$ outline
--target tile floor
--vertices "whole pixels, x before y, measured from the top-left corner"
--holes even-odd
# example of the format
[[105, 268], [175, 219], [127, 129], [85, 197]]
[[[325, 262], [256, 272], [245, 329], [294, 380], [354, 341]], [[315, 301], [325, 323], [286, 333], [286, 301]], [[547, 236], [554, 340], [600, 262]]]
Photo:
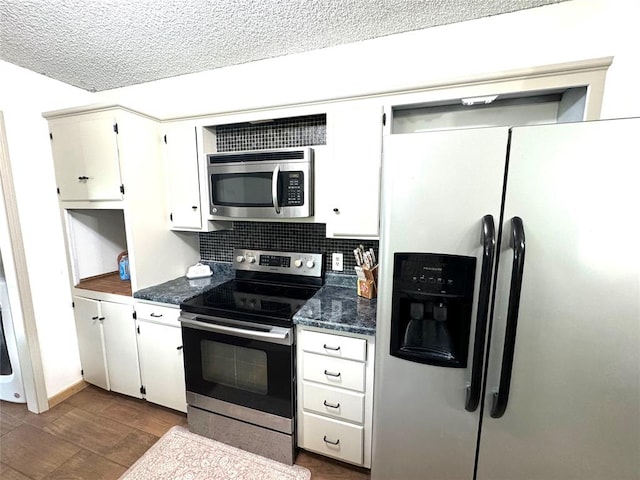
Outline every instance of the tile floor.
[[[0, 402], [0, 477], [4, 480], [38, 480], [79, 479], [83, 480], [116, 479], [170, 428], [175, 425], [187, 426], [186, 415], [143, 401], [89, 386], [48, 411], [39, 415], [29, 412], [24, 404]], [[300, 451], [296, 463], [311, 469], [313, 480], [343, 479], [348, 480], [365, 480], [369, 478], [368, 471], [328, 459], [322, 456]]]

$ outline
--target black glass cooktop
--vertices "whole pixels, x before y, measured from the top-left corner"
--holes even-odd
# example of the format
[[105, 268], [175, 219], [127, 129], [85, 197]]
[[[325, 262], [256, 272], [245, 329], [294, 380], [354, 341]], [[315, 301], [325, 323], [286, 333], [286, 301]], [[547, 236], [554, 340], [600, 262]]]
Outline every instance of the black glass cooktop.
[[186, 312], [234, 319], [251, 321], [264, 324], [271, 324], [281, 326], [290, 326], [294, 315], [317, 291], [319, 287], [302, 285], [290, 285], [234, 279], [220, 285], [181, 304], [181, 309]]

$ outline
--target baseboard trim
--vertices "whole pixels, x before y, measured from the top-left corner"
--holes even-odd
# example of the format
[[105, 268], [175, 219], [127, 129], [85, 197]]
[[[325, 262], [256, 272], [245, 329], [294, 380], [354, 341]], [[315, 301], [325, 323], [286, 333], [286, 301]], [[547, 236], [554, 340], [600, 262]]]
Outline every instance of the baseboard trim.
[[49, 408], [52, 408], [70, 397], [75, 394], [86, 388], [89, 384], [83, 380], [82, 380], [77, 383], [64, 390], [53, 396], [48, 399]]

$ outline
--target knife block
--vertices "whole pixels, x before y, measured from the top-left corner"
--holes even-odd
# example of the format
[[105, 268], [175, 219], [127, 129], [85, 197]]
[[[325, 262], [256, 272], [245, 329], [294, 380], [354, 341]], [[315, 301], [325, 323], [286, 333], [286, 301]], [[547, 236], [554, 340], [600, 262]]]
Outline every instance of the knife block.
[[363, 267], [361, 269], [364, 278], [360, 278], [360, 274], [357, 280], [357, 295], [366, 298], [371, 299], [376, 298], [377, 294], [377, 275], [378, 267], [377, 265], [370, 269]]

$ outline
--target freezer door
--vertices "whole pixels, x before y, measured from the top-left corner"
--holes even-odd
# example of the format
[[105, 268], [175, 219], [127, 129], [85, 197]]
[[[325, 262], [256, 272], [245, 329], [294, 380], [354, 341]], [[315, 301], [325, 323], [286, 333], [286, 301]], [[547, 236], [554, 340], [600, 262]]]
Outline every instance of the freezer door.
[[[470, 381], [474, 355], [475, 321], [477, 314], [483, 258], [483, 217], [490, 215], [498, 222], [500, 208], [508, 134], [506, 127], [415, 134], [391, 135], [384, 138], [380, 283], [377, 308], [376, 365], [372, 467], [372, 479], [377, 480], [434, 478], [439, 480], [472, 479], [478, 427], [479, 409], [466, 410], [466, 389]], [[450, 368], [414, 362], [390, 355], [390, 321], [392, 312], [393, 264], [395, 252], [433, 253], [476, 257], [475, 284], [473, 296], [468, 360], [466, 368]]]
[[[512, 134], [494, 319], [478, 464], [478, 480], [591, 480], [640, 478], [640, 247], [640, 156], [637, 145], [640, 119], [620, 120], [515, 128]], [[512, 342], [504, 332], [511, 285], [513, 255], [512, 226], [521, 218], [524, 231], [524, 268], [515, 336], [510, 392], [501, 391], [498, 404], [494, 404], [503, 366], [503, 348]]]

